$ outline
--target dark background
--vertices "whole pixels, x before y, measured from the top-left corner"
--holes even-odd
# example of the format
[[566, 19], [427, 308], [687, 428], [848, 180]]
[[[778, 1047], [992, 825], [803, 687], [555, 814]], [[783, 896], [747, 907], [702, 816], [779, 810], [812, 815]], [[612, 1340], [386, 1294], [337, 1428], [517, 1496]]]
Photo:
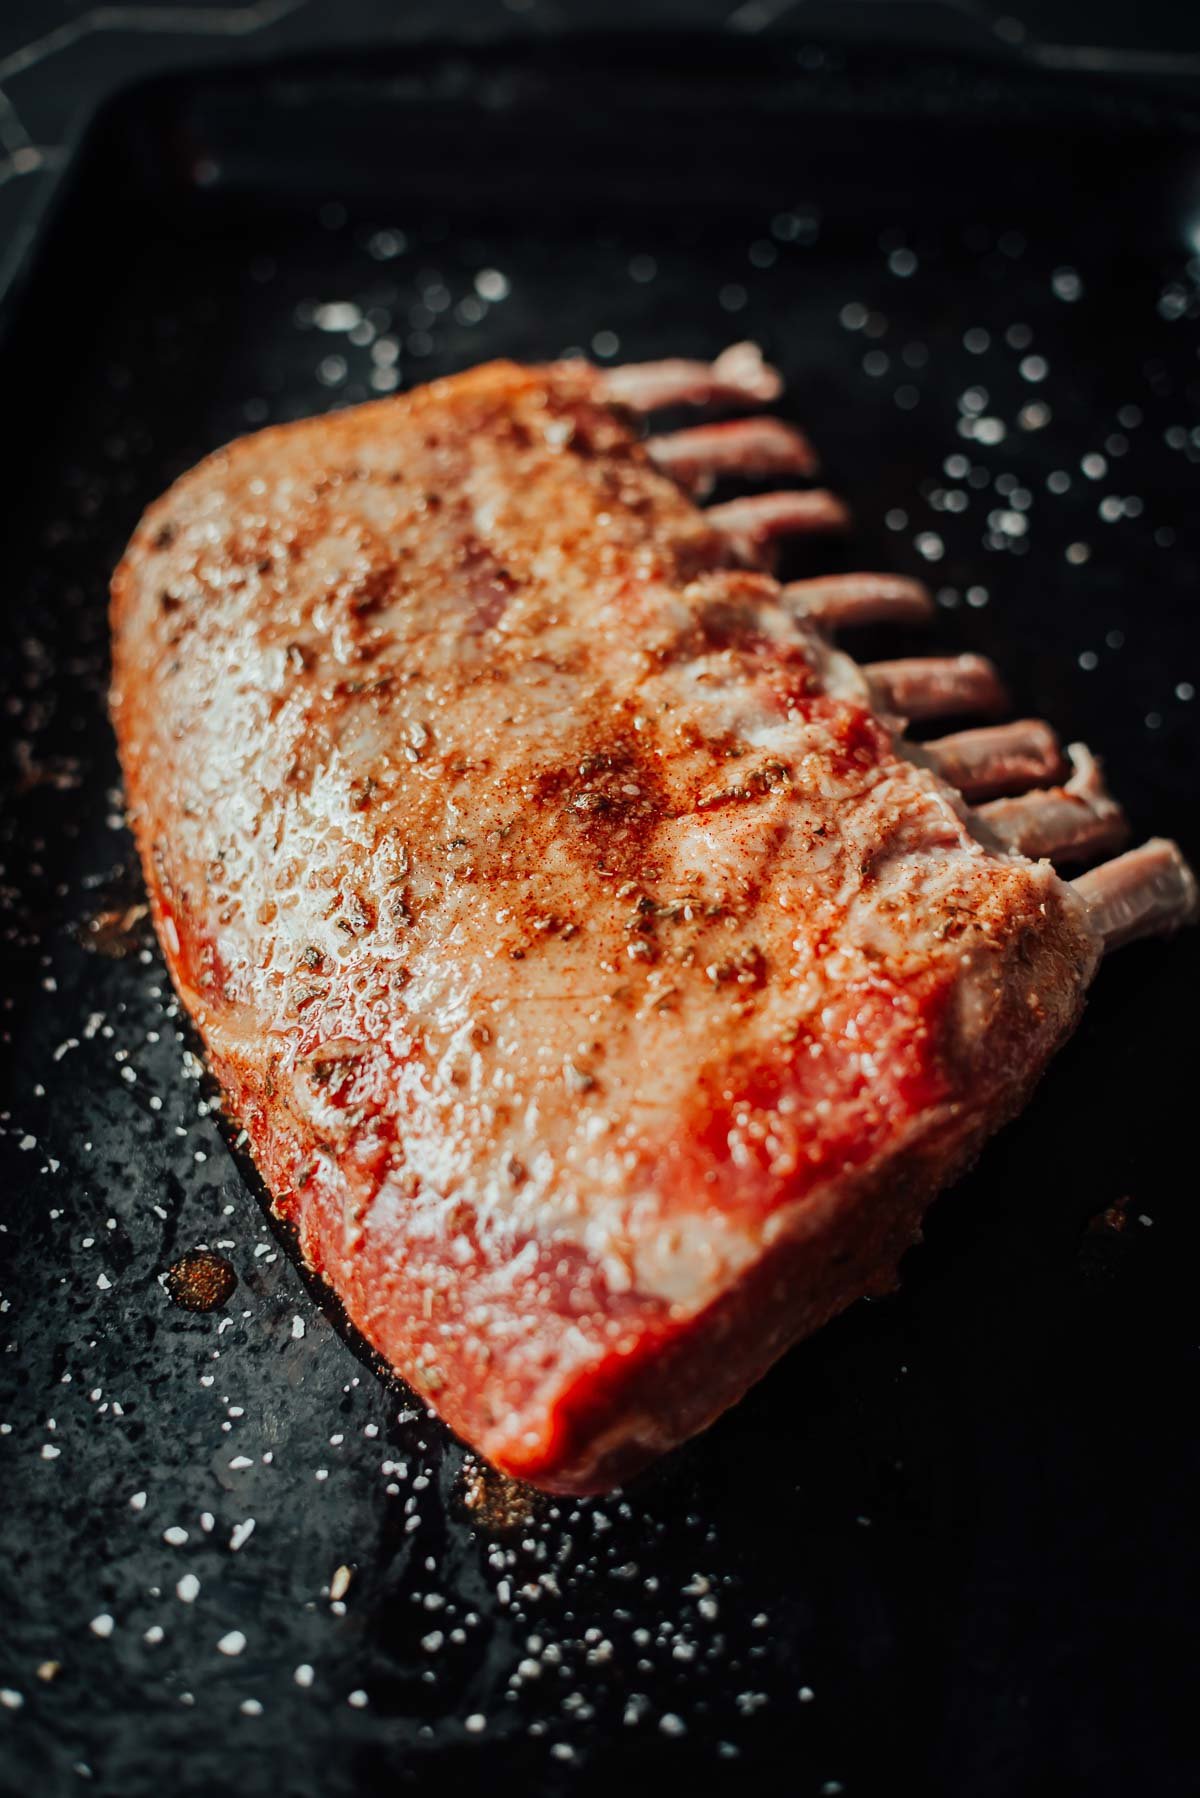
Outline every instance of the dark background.
[[82, 124], [103, 97], [136, 77], [213, 59], [261, 58], [321, 47], [413, 42], [453, 34], [532, 35], [603, 28], [727, 29], [738, 34], [891, 42], [917, 49], [923, 46], [961, 47], [990, 56], [1012, 55], [1046, 66], [1149, 73], [1160, 79], [1187, 80], [1200, 76], [1200, 6], [1169, 0], [939, 0], [686, 0], [259, 0], [207, 5], [161, 0], [156, 4], [88, 5], [85, 0], [6, 0], [0, 11], [0, 246], [13, 243], [27, 225]]
[[[346, 1798], [463, 1786], [557, 1798], [688, 1785], [788, 1798], [1188, 1795], [1194, 1789], [1196, 1337], [1193, 999], [1200, 937], [1130, 949], [1103, 970], [1083, 1025], [1028, 1109], [939, 1207], [895, 1301], [858, 1307], [782, 1362], [739, 1408], [619, 1499], [476, 1507], [464, 1451], [342, 1340], [330, 1309], [306, 1289], [226, 1148], [143, 917], [104, 716], [106, 577], [142, 505], [208, 447], [255, 424], [366, 397], [497, 353], [533, 357], [617, 336], [630, 358], [755, 335], [787, 368], [787, 413], [808, 425], [857, 519], [852, 542], [819, 557], [929, 576], [941, 602], [932, 647], [994, 654], [1026, 710], [1097, 746], [1139, 833], [1175, 831], [1197, 855], [1200, 106], [1193, 103], [1200, 16], [1163, 7], [1038, 7], [1036, 16], [978, 6], [364, 6], [5, 9], [3, 227], [16, 248], [79, 117], [124, 80], [162, 70], [462, 30], [548, 39], [564, 27], [731, 25], [728, 58], [648, 36], [645, 77], [607, 75], [596, 53], [539, 99], [488, 113], [462, 69], [395, 105], [364, 64], [292, 92], [204, 83], [140, 103], [92, 151], [3, 350], [0, 392], [18, 465], [10, 475], [0, 705], [13, 726], [0, 805], [0, 1051], [10, 1055], [0, 1096], [0, 1793]], [[200, 1241], [226, 1252], [240, 1283], [221, 1311], [198, 1317], [169, 1305], [159, 1277]], [[749, 53], [765, 36], [803, 77], [802, 103], [764, 111]], [[719, 130], [671, 135], [688, 84], [720, 100]], [[544, 153], [577, 129], [597, 133], [599, 168]], [[475, 276], [502, 267], [512, 291], [481, 309]], [[375, 181], [351, 179], [342, 153], [373, 151]], [[971, 435], [982, 391], [1004, 441]], [[473, 156], [480, 130], [512, 155]], [[652, 286], [631, 273], [654, 250]]]

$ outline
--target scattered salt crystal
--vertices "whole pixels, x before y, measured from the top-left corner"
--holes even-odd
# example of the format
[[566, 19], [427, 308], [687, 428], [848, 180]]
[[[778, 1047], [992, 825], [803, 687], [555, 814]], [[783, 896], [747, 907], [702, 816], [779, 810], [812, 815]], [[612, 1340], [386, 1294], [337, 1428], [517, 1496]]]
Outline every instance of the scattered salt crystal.
[[510, 284], [506, 276], [498, 270], [491, 268], [486, 268], [479, 271], [474, 280], [475, 289], [480, 298], [490, 302], [499, 302], [506, 298], [510, 291]]
[[351, 302], [334, 302], [319, 305], [316, 309], [313, 321], [319, 330], [329, 333], [349, 332], [360, 323], [362, 315], [359, 307]]

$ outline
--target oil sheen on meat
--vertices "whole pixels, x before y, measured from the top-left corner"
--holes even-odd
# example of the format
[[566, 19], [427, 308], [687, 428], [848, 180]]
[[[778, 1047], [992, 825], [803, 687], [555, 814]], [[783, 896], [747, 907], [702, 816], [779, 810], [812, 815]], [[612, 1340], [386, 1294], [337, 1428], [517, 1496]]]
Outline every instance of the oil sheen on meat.
[[791, 1343], [863, 1293], [886, 1289], [930, 1199], [1019, 1105], [1077, 1016], [1098, 952], [1079, 900], [1049, 867], [977, 841], [960, 798], [873, 714], [862, 674], [782, 606], [772, 578], [737, 566], [728, 541], [647, 454], [583, 364], [531, 369], [497, 363], [397, 398], [242, 439], [186, 476], [146, 514], [114, 579], [115, 717], [133, 822], [170, 971], [280, 1212], [362, 1333], [471, 1445], [508, 1473], [566, 1492], [606, 1487], [710, 1421]]

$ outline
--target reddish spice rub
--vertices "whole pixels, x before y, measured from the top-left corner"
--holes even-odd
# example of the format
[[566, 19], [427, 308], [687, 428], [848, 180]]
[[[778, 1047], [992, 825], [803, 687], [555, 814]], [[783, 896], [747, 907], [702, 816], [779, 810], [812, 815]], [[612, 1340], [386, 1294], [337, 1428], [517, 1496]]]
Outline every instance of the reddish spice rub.
[[113, 581], [114, 719], [155, 921], [176, 983], [281, 1213], [361, 1331], [466, 1440], [506, 1473], [564, 1492], [608, 1487], [714, 1418], [791, 1343], [862, 1294], [886, 1289], [930, 1199], [1020, 1105], [1077, 1016], [1101, 946], [1082, 900], [1051, 871], [976, 835], [961, 798], [871, 711], [867, 681], [652, 459], [587, 367], [491, 365], [398, 398], [258, 434], [212, 456], [148, 510]]

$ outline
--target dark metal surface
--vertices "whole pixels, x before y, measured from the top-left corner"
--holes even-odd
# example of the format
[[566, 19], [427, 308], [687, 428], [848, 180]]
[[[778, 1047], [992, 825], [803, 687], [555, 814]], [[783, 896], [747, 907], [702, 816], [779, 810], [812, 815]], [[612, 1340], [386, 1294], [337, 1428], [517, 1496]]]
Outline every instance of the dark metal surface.
[[952, 50], [1058, 68], [1193, 81], [1200, 72], [1200, 9], [1179, 0], [1028, 0], [402, 0], [153, 0], [148, 4], [89, 4], [87, 0], [6, 0], [0, 11], [0, 246], [13, 243], [30, 229], [84, 123], [104, 100], [131, 81], [217, 58], [226, 63], [452, 39], [626, 29], [679, 33], [725, 30], [734, 37], [784, 35], [927, 52]]
[[[935, 647], [984, 650], [1001, 661], [1020, 704], [1098, 748], [1139, 832], [1172, 830], [1196, 856], [1198, 301], [1200, 110], [1185, 101], [925, 59], [919, 71], [847, 53], [759, 56], [748, 46], [656, 54], [645, 43], [194, 78], [132, 93], [102, 119], [11, 311], [2, 356], [14, 504], [5, 560], [4, 1091], [0, 1175], [0, 1791], [352, 1794], [473, 1780], [491, 1791], [584, 1793], [686, 1780], [781, 1794], [1182, 1793], [1193, 1789], [1189, 1582], [1195, 1582], [1194, 1185], [1189, 1114], [1197, 941], [1134, 948], [1102, 971], [1086, 1020], [1029, 1109], [935, 1212], [899, 1297], [852, 1313], [795, 1352], [717, 1427], [622, 1497], [583, 1503], [517, 1500], [480, 1482], [438, 1424], [358, 1356], [308, 1291], [223, 1143], [140, 906], [104, 707], [106, 578], [142, 505], [205, 450], [248, 427], [409, 384], [493, 355], [708, 353], [739, 334], [762, 340], [859, 520], [852, 546], [819, 561], [927, 574], [943, 603]], [[216, 1312], [173, 1306], [160, 1276], [200, 1247], [228, 1260], [238, 1284]], [[879, 633], [863, 654], [912, 645]]]

